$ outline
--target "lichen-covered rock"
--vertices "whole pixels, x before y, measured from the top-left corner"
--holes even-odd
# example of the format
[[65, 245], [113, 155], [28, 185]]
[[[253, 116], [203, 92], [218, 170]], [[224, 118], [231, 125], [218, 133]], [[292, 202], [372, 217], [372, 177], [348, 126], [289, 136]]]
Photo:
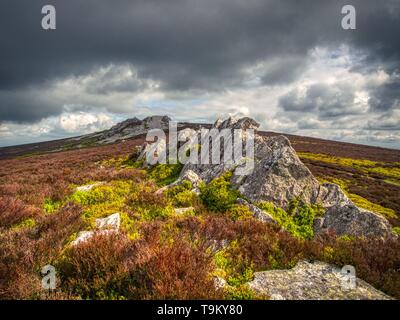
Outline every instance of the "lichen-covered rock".
[[237, 201], [238, 204], [246, 206], [253, 214], [253, 217], [258, 220], [262, 222], [276, 224], [276, 222], [275, 220], [270, 214], [259, 208], [258, 207], [251, 204], [245, 200], [241, 198], [238, 198]]
[[[231, 179], [232, 186], [237, 189], [246, 198], [253, 202], [262, 201], [272, 202], [275, 206], [287, 209], [291, 200], [296, 199], [307, 205], [322, 204], [326, 211], [323, 218], [318, 217], [314, 224], [315, 235], [331, 230], [338, 235], [370, 236], [385, 237], [392, 236], [391, 227], [388, 221], [380, 215], [359, 208], [350, 201], [337, 185], [329, 184], [321, 185], [306, 166], [301, 161], [287, 138], [283, 136], [266, 137], [254, 134], [254, 168], [245, 174], [239, 174], [238, 169], [243, 168], [241, 164], [224, 161], [224, 145], [232, 144], [233, 135], [223, 139], [224, 143], [219, 145], [220, 156], [219, 163], [201, 164], [186, 163], [183, 168], [178, 183], [186, 179], [192, 182], [195, 186], [194, 190], [197, 194], [199, 190], [196, 186], [202, 181], [207, 183], [228, 171], [234, 172]], [[228, 129], [256, 130], [260, 125], [251, 118], [243, 118], [239, 119], [231, 117], [223, 121], [218, 119], [213, 126], [213, 129]], [[250, 134], [243, 133], [240, 137], [242, 144], [242, 150], [246, 150], [246, 138]], [[158, 148], [156, 154], [164, 153], [165, 144], [161, 143], [152, 148]], [[270, 221], [269, 217], [257, 212], [256, 217], [266, 221]], [[144, 146], [143, 155], [148, 151], [151, 146]], [[199, 140], [201, 142], [201, 134], [198, 130]], [[210, 150], [210, 160], [212, 151]]]
[[137, 136], [147, 133], [150, 129], [158, 129], [167, 130], [169, 126], [170, 118], [166, 116], [151, 116], [140, 120], [137, 118], [128, 119], [122, 122], [115, 125], [111, 129], [101, 133], [99, 133], [95, 136], [92, 136], [99, 140], [97, 141], [103, 144], [112, 143], [116, 141], [119, 141]]
[[297, 197], [305, 203], [310, 204], [316, 203], [319, 192], [319, 184], [308, 168], [299, 159], [295, 151], [291, 146], [289, 141], [286, 137], [280, 136], [269, 138], [257, 137], [255, 141], [255, 165], [252, 173], [242, 178], [234, 176], [232, 181], [239, 186], [239, 190], [244, 196], [253, 201], [267, 201], [272, 202], [278, 207], [286, 208], [291, 200]]
[[357, 207], [352, 201], [348, 199], [338, 185], [326, 183], [322, 185], [322, 203], [326, 210], [324, 217], [320, 218], [314, 222], [314, 230], [315, 234], [320, 234], [324, 232], [331, 231], [340, 236], [343, 235], [360, 236], [369, 237], [369, 236], [386, 238], [393, 235], [391, 226], [387, 219], [380, 215]]
[[228, 287], [229, 287], [229, 286], [226, 281], [222, 278], [217, 276], [213, 278], [214, 284], [214, 288], [215, 286], [216, 290], [222, 290]]
[[187, 170], [181, 174], [179, 180], [178, 180], [179, 182], [178, 183], [182, 181], [187, 181], [191, 182], [193, 187], [196, 188], [199, 186], [202, 181], [200, 177], [194, 172], [191, 170]]
[[102, 185], [106, 183], [104, 182], [96, 182], [94, 183], [81, 186], [78, 186], [76, 189], [76, 191], [83, 192], [87, 192], [93, 189], [94, 188]]
[[98, 235], [107, 235], [114, 234], [119, 230], [111, 229], [105, 229], [107, 230], [103, 230], [97, 231], [99, 230], [93, 231], [83, 231], [79, 232], [77, 238], [70, 244], [73, 246], [75, 246], [79, 244], [87, 241], [91, 239], [93, 236]]
[[[287, 138], [283, 136], [269, 137], [264, 137], [254, 134], [254, 170], [250, 170], [247, 175], [237, 174], [237, 164], [224, 162], [223, 154], [224, 156], [223, 143], [221, 143], [221, 160], [219, 164], [185, 164], [183, 169], [181, 175], [185, 175], [189, 170], [199, 176], [201, 180], [208, 182], [224, 173], [227, 170], [234, 172], [231, 181], [245, 197], [253, 201], [259, 201], [261, 200], [273, 202], [276, 206], [286, 208], [291, 200], [296, 197], [300, 198], [304, 202], [308, 204], [316, 202], [319, 192], [319, 184], [307, 167], [301, 162]], [[245, 130], [250, 129], [254, 130], [258, 128], [259, 124], [251, 118], [246, 118], [236, 119], [231, 117], [224, 121], [217, 121], [212, 128], [219, 129], [240, 129]], [[243, 150], [245, 150], [245, 140], [243, 140]], [[232, 139], [224, 142], [232, 143]], [[241, 138], [244, 139], [245, 135], [244, 133]]]
[[79, 232], [77, 238], [70, 245], [75, 246], [83, 242], [90, 240], [93, 236], [98, 235], [106, 235], [113, 234], [119, 231], [120, 223], [120, 213], [116, 213], [104, 218], [99, 218], [95, 220], [96, 230], [90, 231], [83, 231]]
[[322, 262], [317, 262], [311, 263], [304, 261], [300, 261], [293, 269], [258, 272], [254, 273], [254, 280], [248, 283], [249, 287], [259, 294], [266, 295], [273, 299], [296, 300], [363, 300], [367, 299], [380, 300], [392, 299], [382, 292], [374, 288], [361, 279], [354, 277], [354, 286], [349, 286], [348, 276], [343, 273], [341, 269], [332, 265]]
[[119, 229], [120, 225], [120, 215], [119, 213], [115, 213], [107, 217], [103, 218], [96, 219], [95, 223], [97, 229]]
[[214, 123], [213, 127], [217, 129], [243, 129], [241, 130], [252, 129], [256, 130], [258, 129], [260, 125], [254, 119], [247, 117], [238, 118], [236, 117], [229, 117], [229, 118], [225, 120], [219, 119]]

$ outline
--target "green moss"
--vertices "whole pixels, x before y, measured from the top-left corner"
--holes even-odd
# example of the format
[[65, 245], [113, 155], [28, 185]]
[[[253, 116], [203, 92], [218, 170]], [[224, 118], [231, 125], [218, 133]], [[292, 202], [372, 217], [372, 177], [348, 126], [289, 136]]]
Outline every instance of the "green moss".
[[183, 165], [179, 163], [177, 164], [159, 164], [150, 169], [149, 173], [149, 177], [155, 180], [156, 183], [160, 186], [164, 186], [170, 184], [178, 179], [180, 173], [183, 167]]
[[167, 198], [168, 196], [171, 200], [174, 206], [179, 207], [188, 207], [196, 205], [198, 202], [199, 198], [193, 191], [192, 193], [193, 186], [191, 182], [187, 181], [183, 181], [180, 185], [169, 188], [166, 192]]
[[165, 219], [172, 216], [174, 213], [174, 209], [172, 205], [168, 205], [164, 207], [161, 207], [157, 205], [142, 205], [138, 207], [137, 207], [135, 211], [135, 212], [141, 216], [141, 218], [148, 221], [158, 219]]
[[232, 188], [230, 181], [232, 174], [231, 172], [227, 172], [219, 177], [214, 179], [208, 184], [204, 183], [200, 185], [200, 198], [205, 205], [211, 210], [217, 212], [225, 212], [231, 209], [236, 202], [237, 198], [240, 197], [240, 193]]
[[122, 212], [120, 215], [121, 221], [121, 229], [125, 231], [128, 235], [131, 240], [135, 240], [139, 238], [140, 238], [140, 226], [138, 221], [134, 219], [133, 219], [126, 213]]
[[349, 197], [351, 201], [359, 207], [373, 212], [378, 213], [389, 218], [397, 218], [397, 216], [394, 210], [387, 208], [384, 207], [378, 204], [372, 202], [356, 194], [349, 193]]
[[231, 300], [257, 300], [262, 299], [264, 298], [259, 296], [247, 285], [244, 284], [236, 287], [228, 287], [226, 291], [226, 299]]
[[262, 201], [257, 204], [260, 208], [271, 214], [278, 223], [285, 229], [296, 237], [304, 239], [310, 239], [314, 236], [313, 226], [313, 222], [316, 216], [319, 216], [323, 214], [323, 209], [318, 205], [310, 206], [300, 202], [298, 199], [293, 199], [289, 205], [288, 211], [286, 211], [281, 208], [276, 207], [273, 203]]
[[62, 206], [62, 202], [60, 201], [55, 201], [51, 199], [47, 198], [46, 198], [43, 205], [43, 208], [45, 212], [50, 214], [55, 212], [56, 211]]
[[400, 235], [400, 227], [395, 227], [392, 229], [393, 233], [394, 233], [398, 235]]
[[125, 211], [127, 198], [132, 192], [134, 183], [129, 181], [117, 180], [116, 181], [112, 181], [106, 185], [100, 185], [88, 191], [77, 191], [68, 198], [67, 201], [71, 201], [80, 204], [83, 210], [83, 217], [91, 227], [95, 227], [95, 219], [107, 216], [119, 212], [121, 213]]
[[237, 220], [241, 220], [249, 218], [253, 216], [253, 214], [246, 205], [239, 205], [235, 204], [229, 209], [228, 214], [231, 219], [237, 221]]
[[16, 230], [28, 228], [34, 228], [36, 225], [36, 220], [32, 218], [28, 218], [17, 224], [12, 227], [13, 230]]
[[253, 264], [238, 258], [237, 256], [231, 256], [231, 250], [237, 248], [239, 245], [237, 241], [232, 241], [229, 246], [215, 253], [214, 258], [214, 263], [216, 267], [214, 274], [215, 275], [225, 279], [230, 286], [236, 287], [246, 283], [250, 281], [254, 278], [254, 268]]

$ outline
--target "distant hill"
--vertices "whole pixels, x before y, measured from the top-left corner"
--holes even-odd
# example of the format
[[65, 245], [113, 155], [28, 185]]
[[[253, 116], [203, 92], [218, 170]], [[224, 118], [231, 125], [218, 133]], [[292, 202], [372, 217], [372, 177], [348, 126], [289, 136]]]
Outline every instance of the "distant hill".
[[[10, 158], [27, 155], [62, 151], [115, 143], [121, 141], [134, 138], [143, 137], [149, 129], [158, 128], [167, 130], [170, 118], [166, 116], [150, 116], [141, 120], [135, 117], [119, 123], [107, 130], [81, 136], [44, 142], [5, 147], [0, 148], [0, 159]], [[400, 162], [400, 150], [335, 141], [274, 132], [260, 131], [260, 134], [269, 136], [280, 135], [284, 135], [289, 138], [294, 148], [297, 152], [307, 152], [327, 154], [332, 156], [345, 157], [356, 159], [364, 159], [373, 161], [392, 162]], [[182, 122], [178, 124], [179, 129], [188, 128], [198, 129], [200, 127], [210, 128], [211, 124]]]

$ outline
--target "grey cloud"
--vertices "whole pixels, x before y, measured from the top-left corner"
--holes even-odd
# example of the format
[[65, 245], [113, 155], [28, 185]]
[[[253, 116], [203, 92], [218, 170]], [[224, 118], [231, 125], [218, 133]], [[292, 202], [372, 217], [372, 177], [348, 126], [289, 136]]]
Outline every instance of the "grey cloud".
[[[78, 110], [107, 108], [107, 96], [112, 93], [139, 92], [147, 89], [153, 80], [157, 83], [165, 97], [223, 93], [229, 90], [247, 88], [249, 75], [245, 71], [260, 63], [267, 67], [258, 75], [262, 86], [284, 86], [295, 81], [307, 70], [310, 51], [317, 47], [329, 47], [334, 52], [339, 45], [346, 44], [363, 55], [353, 72], [368, 74], [380, 68], [392, 76], [391, 81], [379, 87], [369, 87], [371, 111], [379, 115], [399, 107], [400, 81], [395, 76], [400, 64], [400, 6], [398, 0], [353, 0], [351, 4], [357, 8], [357, 31], [345, 31], [340, 28], [340, 9], [348, 1], [314, 0], [200, 0], [68, 0], [47, 1], [57, 8], [57, 30], [48, 32], [42, 30], [40, 26], [42, 0], [2, 0], [0, 4], [0, 120], [32, 122], [60, 113], [67, 108]], [[351, 103], [354, 97], [353, 87], [349, 86], [331, 88], [323, 85], [315, 85], [307, 88], [305, 97], [295, 90], [280, 98], [280, 107], [293, 121], [314, 112], [317, 121], [327, 121], [349, 115], [356, 115], [363, 112]], [[64, 100], [71, 95], [45, 96], [55, 83], [68, 79], [81, 79], [92, 75], [98, 75], [84, 83], [86, 92], [99, 98], [75, 97], [72, 102]], [[131, 66], [135, 72], [130, 76], [122, 77], [123, 66]], [[127, 104], [123, 107], [111, 106], [107, 110], [125, 112]], [[116, 66], [103, 74], [97, 73], [108, 66]], [[301, 125], [311, 127], [318, 124], [309, 122]]]
[[0, 121], [11, 121], [24, 123], [37, 121], [46, 117], [61, 113], [63, 107], [56, 101], [50, 101], [44, 96], [40, 94], [40, 91], [31, 91], [29, 90], [25, 92], [11, 91], [0, 91]]
[[390, 78], [388, 82], [380, 86], [371, 89], [371, 97], [369, 103], [373, 111], [383, 111], [395, 109], [400, 109], [400, 70], [393, 73]]
[[140, 79], [135, 70], [131, 66], [127, 65], [115, 66], [116, 65], [111, 65], [99, 70], [98, 70], [92, 74], [90, 74], [84, 84], [86, 89], [88, 93], [95, 94], [106, 94], [116, 92], [136, 92], [148, 88], [148, 84], [145, 79]]
[[343, 86], [336, 87], [325, 84], [314, 84], [306, 88], [306, 92], [303, 94], [297, 88], [287, 93], [279, 99], [279, 104], [283, 109], [284, 111], [291, 112], [312, 112], [320, 118], [329, 118], [351, 114], [356, 114], [360, 112], [353, 106], [354, 96], [354, 92], [353, 88], [346, 88]]
[[278, 57], [277, 59], [273, 59], [268, 65], [263, 76], [262, 75], [261, 81], [263, 84], [270, 85], [288, 84], [294, 81], [306, 70], [307, 62], [307, 57], [301, 56], [303, 57], [295, 56], [291, 56], [287, 57]]

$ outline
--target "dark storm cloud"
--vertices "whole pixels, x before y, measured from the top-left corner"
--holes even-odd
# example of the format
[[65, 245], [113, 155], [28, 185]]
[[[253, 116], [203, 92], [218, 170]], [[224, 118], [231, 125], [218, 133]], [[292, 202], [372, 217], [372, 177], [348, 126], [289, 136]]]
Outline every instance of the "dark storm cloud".
[[55, 101], [51, 102], [43, 96], [41, 96], [39, 91], [33, 92], [4, 91], [0, 91], [0, 123], [3, 121], [11, 121], [23, 123], [36, 121], [46, 117], [59, 114], [62, 110]]
[[378, 87], [371, 90], [372, 95], [369, 101], [370, 106], [373, 111], [384, 111], [391, 110], [396, 108], [400, 108], [400, 73], [395, 73], [391, 75], [391, 76], [388, 82]]
[[292, 90], [279, 99], [279, 104], [285, 112], [290, 112], [311, 113], [318, 116], [319, 119], [326, 119], [350, 115], [358, 114], [362, 112], [357, 106], [354, 106], [354, 89], [347, 83], [339, 83], [334, 86], [325, 84], [314, 84], [306, 88], [304, 94], [297, 89]]
[[[100, 67], [111, 64], [129, 64], [135, 66], [139, 78], [158, 80], [164, 90], [196, 90], [216, 91], [232, 87], [241, 87], [243, 78], [242, 69], [254, 63], [283, 56], [296, 58], [270, 69], [260, 78], [263, 84], [283, 84], [295, 80], [306, 66], [308, 51], [318, 45], [334, 47], [341, 43], [348, 43], [367, 52], [368, 61], [386, 61], [399, 62], [400, 43], [398, 35], [399, 27], [399, 11], [398, 1], [359, 0], [351, 2], [357, 9], [357, 31], [345, 31], [340, 28], [340, 9], [348, 1], [314, 0], [295, 1], [269, 0], [111, 0], [48, 0], [2, 0], [0, 4], [0, 119], [32, 121], [62, 111], [61, 104], [37, 106], [17, 96], [13, 97], [6, 92], [23, 91], [32, 86], [67, 77], [87, 74]], [[57, 11], [57, 31], [43, 31], [40, 26], [42, 5], [55, 4]], [[135, 82], [101, 86], [95, 84], [91, 87], [92, 93], [105, 93], [115, 90], [134, 90], [142, 88]], [[377, 99], [381, 99], [377, 91]], [[297, 107], [313, 107], [306, 105]]]
[[266, 70], [264, 75], [260, 78], [262, 83], [268, 85], [274, 85], [285, 84], [290, 83], [296, 80], [302, 73], [306, 68], [307, 64], [304, 56], [298, 57], [297, 55], [293, 57], [289, 57], [274, 59], [270, 65]]

